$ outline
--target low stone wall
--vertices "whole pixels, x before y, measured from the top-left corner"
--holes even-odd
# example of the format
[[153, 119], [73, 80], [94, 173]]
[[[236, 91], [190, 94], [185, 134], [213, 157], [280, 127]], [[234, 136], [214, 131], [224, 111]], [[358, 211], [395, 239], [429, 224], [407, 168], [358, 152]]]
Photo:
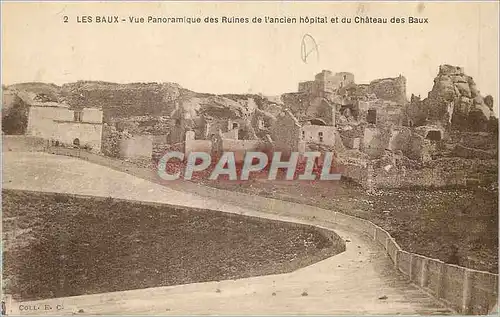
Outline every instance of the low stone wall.
[[495, 159], [484, 160], [460, 158], [444, 158], [431, 161], [422, 167], [416, 168], [401, 166], [399, 167], [391, 166], [387, 169], [383, 168], [374, 168], [371, 164], [345, 163], [341, 165], [342, 176], [351, 179], [355, 182], [368, 189], [396, 188], [425, 187], [465, 186], [473, 184], [483, 184], [487, 185], [496, 181], [498, 173], [498, 161]]
[[450, 131], [445, 141], [451, 144], [460, 144], [468, 148], [498, 151], [498, 136], [496, 133], [478, 132], [468, 132]]
[[457, 144], [454, 149], [453, 152], [454, 156], [459, 157], [467, 158], [488, 159], [493, 159], [497, 158], [497, 150], [484, 150], [472, 148], [467, 147], [460, 144]]
[[121, 158], [133, 159], [142, 158], [146, 158], [151, 159], [153, 151], [153, 136], [149, 135], [136, 135], [130, 138], [126, 138], [119, 140], [119, 154]]
[[225, 152], [233, 152], [235, 157], [235, 162], [243, 162], [245, 155], [247, 151], [256, 152], [261, 151], [265, 147], [265, 143], [260, 140], [240, 140], [222, 139], [222, 150]]
[[393, 262], [396, 269], [406, 275], [411, 282], [423, 289], [448, 306], [458, 312], [464, 314], [484, 315], [493, 311], [498, 303], [498, 274], [480, 271], [445, 263], [439, 260], [412, 253], [402, 250], [388, 232], [369, 221], [346, 215], [336, 212], [335, 217], [335, 222], [350, 226], [367, 234], [383, 247]]
[[200, 152], [211, 153], [212, 149], [212, 142], [209, 140], [186, 140], [185, 143], [185, 149], [184, 151], [186, 155], [192, 152]]

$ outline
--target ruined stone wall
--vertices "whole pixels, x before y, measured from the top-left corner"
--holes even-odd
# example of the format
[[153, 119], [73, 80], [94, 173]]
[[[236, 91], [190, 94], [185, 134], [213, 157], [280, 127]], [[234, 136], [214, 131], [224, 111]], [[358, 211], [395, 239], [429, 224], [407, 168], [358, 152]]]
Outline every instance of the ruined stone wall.
[[355, 79], [354, 74], [347, 72], [339, 72], [334, 75], [334, 80], [338, 88], [347, 87], [347, 86], [355, 83]]
[[302, 136], [303, 136], [302, 140], [306, 142], [311, 142], [320, 143], [331, 146], [335, 146], [336, 135], [337, 129], [332, 126], [308, 125], [304, 125], [302, 128]]
[[305, 82], [300, 82], [298, 86], [298, 92], [312, 93], [314, 85], [314, 81], [307, 81]]
[[368, 162], [366, 161], [354, 160], [344, 160], [340, 161], [338, 166], [339, 172], [342, 176], [342, 177], [353, 181], [367, 188], [368, 182], [368, 176], [369, 172], [368, 167]]
[[151, 158], [153, 153], [153, 136], [147, 135], [137, 135], [130, 138], [124, 138], [119, 141], [119, 153], [121, 158], [131, 159], [140, 158]]
[[333, 93], [334, 91], [334, 83], [332, 82], [333, 78], [332, 79], [333, 75], [332, 72], [328, 70], [323, 70], [322, 72], [317, 74], [315, 77], [313, 91], [313, 95], [324, 97], [323, 93], [327, 92], [328, 93]]
[[186, 155], [193, 152], [198, 152], [211, 153], [212, 149], [212, 142], [209, 140], [201, 140], [187, 139], [186, 138], [184, 151]]
[[391, 139], [392, 134], [392, 130], [389, 128], [382, 128], [371, 126], [373, 127], [367, 127], [364, 131], [363, 138], [361, 141], [361, 147], [362, 151], [369, 155], [370, 157], [375, 158], [379, 158], [384, 154], [386, 149], [389, 149], [389, 143]]
[[222, 152], [233, 152], [235, 157], [235, 162], [243, 162], [246, 152], [257, 152], [262, 151], [265, 147], [265, 142], [258, 140], [240, 140], [222, 139]]
[[410, 139], [412, 134], [410, 130], [410, 129], [403, 127], [396, 127], [391, 130], [393, 131], [392, 132], [389, 141], [388, 148], [389, 150], [396, 151], [400, 150], [404, 153], [407, 151]]
[[234, 129], [227, 132], [223, 132], [222, 134], [222, 138], [227, 139], [239, 140], [238, 139], [238, 129]]
[[466, 147], [475, 149], [488, 150], [498, 150], [498, 134], [493, 133], [481, 132], [470, 132], [450, 131], [445, 141], [451, 144], [460, 144]]
[[404, 168], [395, 168], [388, 171], [382, 168], [376, 169], [373, 172], [372, 183], [374, 188], [391, 188], [416, 187], [433, 187], [462, 186], [474, 184], [490, 184], [496, 181], [498, 176], [498, 162], [495, 160], [482, 160], [472, 159], [450, 158], [431, 161], [423, 167], [418, 169]]
[[113, 126], [109, 125], [105, 123], [103, 126], [102, 137], [102, 141], [101, 150], [104, 155], [111, 157], [119, 157], [119, 142], [121, 138], [121, 133]]
[[344, 72], [339, 72], [334, 74], [328, 70], [323, 70], [322, 72], [317, 74], [313, 83], [312, 91], [312, 95], [319, 97], [326, 97], [327, 95], [335, 93], [338, 89], [343, 88], [351, 84], [354, 84], [354, 76], [352, 73]]
[[[404, 127], [376, 127], [372, 125], [365, 128], [361, 144], [361, 150], [367, 154], [372, 158], [381, 158], [387, 151], [398, 152], [412, 160], [422, 162], [426, 162], [432, 159], [433, 155], [438, 154], [441, 150], [441, 141], [434, 141], [426, 139], [424, 135], [412, 128]], [[344, 133], [344, 138], [348, 135]]]
[[387, 100], [393, 101], [402, 105], [407, 103], [406, 88], [406, 78], [402, 76], [398, 76], [400, 77], [392, 78], [378, 79], [373, 81], [369, 83], [368, 92], [376, 94], [377, 98]]
[[320, 119], [325, 122], [325, 124], [331, 125], [335, 125], [336, 121], [335, 120], [335, 114], [336, 110], [335, 106], [332, 105], [324, 98], [317, 97], [312, 99], [307, 108], [306, 112], [306, 116], [301, 119]]
[[233, 129], [228, 129], [230, 123], [228, 119], [215, 119], [215, 118], [210, 121], [207, 121], [205, 126], [206, 130], [206, 135], [201, 135], [196, 137], [199, 139], [210, 139], [211, 135], [214, 134], [218, 134], [219, 130], [223, 133], [224, 133], [229, 131]]
[[[404, 113], [404, 108], [402, 105], [382, 100], [378, 100], [376, 101], [368, 103], [368, 109], [376, 112], [376, 122], [377, 126], [401, 126], [403, 121]], [[362, 118], [361, 116], [361, 120], [368, 121], [368, 110]]]
[[408, 158], [419, 161], [429, 161], [431, 158], [431, 151], [434, 149], [430, 141], [425, 139], [424, 137], [419, 135], [415, 133], [412, 133], [411, 137], [408, 143], [408, 146], [404, 152], [404, 153]]
[[498, 153], [496, 150], [490, 151], [467, 147], [460, 144], [457, 144], [454, 149], [453, 152], [453, 156], [458, 157], [477, 159], [497, 159], [498, 157]]
[[434, 160], [417, 167], [407, 165], [393, 166], [395, 165], [378, 166], [374, 167], [373, 163], [351, 162], [342, 162], [341, 168], [343, 176], [351, 179], [365, 188], [370, 189], [397, 188], [424, 187], [439, 187], [476, 185], [480, 184], [484, 185], [488, 185], [497, 181], [498, 173], [498, 160], [485, 160], [454, 158], [442, 158], [444, 159]]
[[55, 137], [52, 139], [62, 142], [63, 144], [72, 145], [76, 138], [77, 140], [78, 138], [80, 146], [87, 148], [95, 152], [101, 152], [102, 130], [102, 124], [91, 124], [72, 122], [54, 122]]
[[174, 118], [174, 122], [171, 125], [169, 136], [169, 143], [173, 144], [181, 142], [183, 142], [185, 138], [185, 128], [182, 123], [176, 124]]
[[102, 110], [94, 108], [83, 108], [82, 111], [81, 120], [84, 122], [98, 123], [102, 123], [103, 121], [103, 114]]
[[298, 151], [299, 147], [299, 143], [302, 137], [302, 128], [295, 117], [290, 113], [290, 112], [286, 111], [277, 117], [277, 121], [270, 130], [271, 132], [271, 137], [274, 142], [275, 150], [280, 151], [285, 153], [294, 152]]
[[153, 138], [153, 151], [152, 155], [153, 159], [156, 159], [164, 155], [170, 146], [168, 142], [168, 140], [167, 135], [154, 135]]
[[415, 126], [420, 126], [425, 124], [428, 116], [428, 109], [424, 103], [418, 98], [413, 98], [409, 104], [404, 108], [404, 119], [403, 124], [410, 127]]
[[285, 107], [291, 111], [295, 116], [299, 117], [305, 114], [306, 110], [309, 105], [310, 99], [310, 95], [305, 93], [284, 93], [281, 97], [283, 103]]
[[47, 139], [49, 139], [57, 137], [54, 120], [67, 121], [73, 121], [73, 111], [66, 108], [60, 107], [37, 107], [33, 106], [29, 108], [27, 129], [26, 134]]

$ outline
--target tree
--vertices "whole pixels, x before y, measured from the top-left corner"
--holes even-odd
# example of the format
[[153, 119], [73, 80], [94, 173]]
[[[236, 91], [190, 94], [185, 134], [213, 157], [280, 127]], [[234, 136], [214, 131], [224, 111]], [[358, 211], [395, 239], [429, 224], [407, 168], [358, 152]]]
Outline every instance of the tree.
[[25, 134], [27, 126], [28, 120], [28, 112], [29, 108], [20, 98], [16, 96], [12, 106], [8, 109], [4, 109], [2, 112], [2, 130], [5, 134], [18, 135]]

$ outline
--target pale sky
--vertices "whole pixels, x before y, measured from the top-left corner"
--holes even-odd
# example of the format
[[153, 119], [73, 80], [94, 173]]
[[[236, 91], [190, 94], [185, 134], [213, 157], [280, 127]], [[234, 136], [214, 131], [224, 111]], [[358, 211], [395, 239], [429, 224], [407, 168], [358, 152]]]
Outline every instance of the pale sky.
[[[498, 106], [498, 44], [499, 6], [497, 2], [405, 3], [302, 2], [298, 3], [263, 2], [241, 3], [229, 2], [193, 3], [170, 2], [128, 3], [8, 3], [2, 2], [2, 75], [4, 84], [37, 81], [61, 84], [78, 80], [99, 80], [124, 83], [131, 82], [175, 82], [194, 91], [216, 93], [260, 93], [274, 95], [297, 90], [298, 81], [312, 80], [315, 74], [324, 69], [353, 72], [357, 83], [367, 83], [373, 79], [403, 75], [407, 78], [407, 92], [426, 96], [432, 85], [440, 64], [450, 64], [464, 67], [467, 74], [473, 76], [482, 94], [492, 94]], [[263, 16], [306, 16], [349, 17], [360, 16], [383, 17], [428, 17], [429, 24], [259, 24], [132, 24], [124, 22], [117, 24], [77, 24], [77, 16], [116, 15], [128, 20], [128, 16], [213, 17], [230, 16], [244, 17]], [[310, 34], [318, 43], [319, 57], [311, 55], [305, 64], [301, 58], [301, 42], [304, 34]], [[63, 16], [68, 16], [69, 22], [63, 24]]]

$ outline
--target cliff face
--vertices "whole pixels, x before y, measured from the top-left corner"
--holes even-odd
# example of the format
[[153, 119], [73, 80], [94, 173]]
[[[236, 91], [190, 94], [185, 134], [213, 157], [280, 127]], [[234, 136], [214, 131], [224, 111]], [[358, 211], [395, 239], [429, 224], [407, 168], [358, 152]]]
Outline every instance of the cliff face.
[[438, 74], [434, 80], [434, 85], [427, 98], [422, 101], [417, 98], [412, 98], [409, 109], [410, 119], [418, 125], [429, 123], [436, 124], [456, 130], [463, 131], [488, 131], [495, 120], [493, 110], [493, 99], [491, 96], [483, 97], [480, 93], [473, 78], [465, 74], [463, 68], [449, 65], [440, 65]]

